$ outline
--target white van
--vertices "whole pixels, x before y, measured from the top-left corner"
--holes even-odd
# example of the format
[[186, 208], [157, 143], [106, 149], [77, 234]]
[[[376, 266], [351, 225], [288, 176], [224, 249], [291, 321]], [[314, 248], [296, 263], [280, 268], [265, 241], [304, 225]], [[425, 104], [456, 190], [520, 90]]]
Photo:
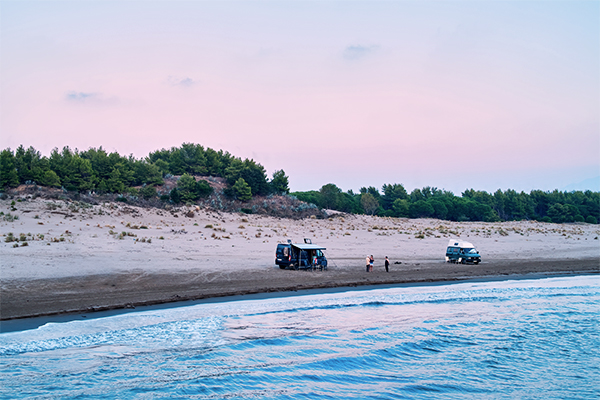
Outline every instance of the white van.
[[466, 263], [478, 265], [481, 261], [481, 256], [475, 248], [475, 246], [471, 243], [454, 239], [450, 239], [446, 252], [446, 262], [467, 264]]

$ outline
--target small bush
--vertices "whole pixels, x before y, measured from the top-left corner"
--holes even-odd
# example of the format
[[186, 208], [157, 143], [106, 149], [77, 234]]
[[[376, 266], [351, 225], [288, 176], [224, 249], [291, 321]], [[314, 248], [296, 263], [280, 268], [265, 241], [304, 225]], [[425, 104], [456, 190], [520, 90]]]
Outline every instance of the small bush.
[[7, 222], [14, 222], [14, 221], [19, 219], [20, 218], [16, 215], [12, 215], [9, 211], [9, 213], [3, 216], [3, 220]]
[[14, 236], [12, 232], [9, 232], [6, 237], [5, 240], [5, 242], [9, 243], [12, 242], [17, 241], [17, 240]]
[[595, 216], [590, 215], [585, 219], [585, 223], [586, 222], [590, 224], [599, 224]]
[[149, 199], [154, 197], [157, 195], [157, 191], [155, 187], [151, 185], [147, 185], [140, 189], [140, 193], [144, 199]]

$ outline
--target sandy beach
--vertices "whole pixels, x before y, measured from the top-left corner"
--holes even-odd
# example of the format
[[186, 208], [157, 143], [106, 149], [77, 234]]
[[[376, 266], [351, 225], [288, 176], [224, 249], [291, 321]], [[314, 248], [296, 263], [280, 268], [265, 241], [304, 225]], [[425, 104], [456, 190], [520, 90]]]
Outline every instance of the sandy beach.
[[[600, 272], [600, 226], [587, 224], [554, 224], [522, 221], [501, 223], [455, 222], [426, 219], [416, 220], [333, 214], [327, 219], [310, 218], [294, 220], [252, 215], [223, 213], [189, 206], [166, 209], [145, 209], [121, 203], [88, 204], [77, 202], [37, 198], [20, 201], [11, 206], [11, 200], [0, 200], [0, 209], [4, 214], [0, 219], [1, 301], [0, 316], [3, 320], [36, 316], [115, 309], [231, 295], [364, 285], [445, 281], [479, 278], [594, 273]], [[330, 267], [325, 271], [303, 271], [281, 270], [274, 264], [276, 243], [301, 242], [304, 237], [325, 247]], [[450, 238], [459, 238], [473, 243], [482, 255], [481, 265], [458, 265], [446, 263], [443, 256]], [[373, 273], [365, 273], [364, 258], [374, 254], [375, 266]], [[391, 260], [390, 272], [386, 274], [383, 264], [385, 255]], [[11, 236], [28, 240], [9, 241]]]

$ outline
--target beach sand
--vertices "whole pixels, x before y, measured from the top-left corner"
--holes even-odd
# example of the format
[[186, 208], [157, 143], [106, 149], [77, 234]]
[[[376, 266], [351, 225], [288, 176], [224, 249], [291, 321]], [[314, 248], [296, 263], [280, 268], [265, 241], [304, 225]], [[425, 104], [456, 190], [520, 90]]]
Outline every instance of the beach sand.
[[[188, 206], [168, 210], [140, 208], [122, 203], [107, 203], [95, 206], [78, 202], [36, 198], [16, 202], [13, 210], [10, 200], [0, 200], [0, 232], [2, 236], [0, 246], [0, 318], [4, 320], [36, 316], [115, 309], [231, 295], [349, 286], [446, 281], [480, 278], [595, 273], [600, 272], [600, 226], [587, 224], [554, 224], [531, 222], [484, 223], [480, 222], [454, 222], [429, 219], [412, 220], [331, 213], [330, 218], [293, 220], [254, 215], [224, 213]], [[325, 247], [329, 265], [326, 271], [301, 271], [281, 270], [274, 264], [276, 244], [288, 241], [302, 242], [304, 237]], [[445, 249], [451, 237], [472, 242], [483, 256], [481, 265], [457, 265], [444, 262]], [[372, 253], [376, 259], [373, 273], [365, 273], [364, 258]], [[24, 235], [26, 242], [5, 242], [10, 232], [16, 239]], [[391, 260], [390, 272], [386, 274], [383, 264], [385, 255]], [[9, 214], [19, 218], [11, 221]]]

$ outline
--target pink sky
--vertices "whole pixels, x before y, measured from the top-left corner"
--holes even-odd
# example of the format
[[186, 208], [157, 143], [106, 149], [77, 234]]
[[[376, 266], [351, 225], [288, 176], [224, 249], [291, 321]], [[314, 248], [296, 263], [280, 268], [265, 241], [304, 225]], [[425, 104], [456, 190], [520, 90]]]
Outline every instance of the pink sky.
[[67, 145], [81, 150], [101, 146], [110, 151], [144, 157], [151, 151], [191, 142], [252, 158], [265, 166], [269, 174], [283, 168], [290, 177], [291, 190], [312, 190], [332, 181], [345, 190], [401, 182], [409, 189], [429, 185], [459, 193], [467, 189], [551, 190], [600, 176], [600, 2], [585, 1], [429, 2], [392, 1], [382, 2], [57, 2], [1, 1], [0, 147], [32, 146], [48, 156], [52, 148]]

